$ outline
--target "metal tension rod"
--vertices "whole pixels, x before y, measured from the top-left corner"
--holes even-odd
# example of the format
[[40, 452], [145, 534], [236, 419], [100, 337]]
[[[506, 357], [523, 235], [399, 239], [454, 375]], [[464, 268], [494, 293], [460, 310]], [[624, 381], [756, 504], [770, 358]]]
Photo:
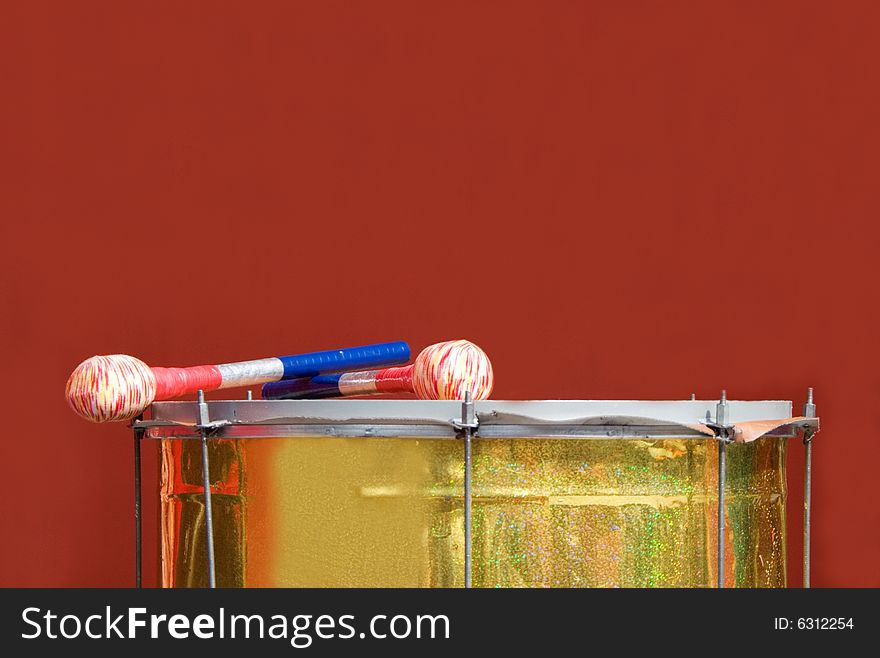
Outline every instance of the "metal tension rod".
[[214, 537], [212, 515], [212, 508], [207, 439], [209, 424], [209, 416], [203, 390], [198, 390], [198, 397], [199, 425], [201, 446], [201, 458], [203, 474], [203, 482], [205, 513], [208, 572], [208, 586], [212, 589], [216, 587], [214, 548]]
[[[804, 430], [803, 440], [805, 448], [804, 493], [803, 540], [803, 588], [810, 588], [810, 563], [811, 559], [810, 550], [811, 528], [811, 481], [812, 459], [812, 440], [814, 432], [809, 428]], [[813, 395], [813, 388], [808, 388], [806, 402], [803, 408], [803, 416], [809, 418], [816, 418], [816, 408]]]
[[135, 533], [135, 585], [138, 589], [142, 588], [142, 518], [141, 507], [142, 497], [141, 474], [141, 441], [145, 430], [136, 425], [143, 420], [143, 413], [135, 419], [133, 425], [134, 447], [134, 511]]
[[460, 432], [464, 442], [464, 584], [465, 588], [472, 588], [472, 529], [473, 525], [472, 514], [472, 440], [474, 432], [478, 425], [474, 410], [474, 405], [471, 393], [467, 391], [462, 406], [461, 421], [452, 423]]
[[728, 427], [729, 407], [726, 392], [722, 390], [720, 400], [716, 406], [716, 417], [715, 421], [717, 437], [719, 441], [718, 464], [718, 499], [717, 522], [717, 588], [725, 588], [725, 554], [724, 550], [725, 530], [724, 524], [725, 516], [726, 457], [728, 439]]

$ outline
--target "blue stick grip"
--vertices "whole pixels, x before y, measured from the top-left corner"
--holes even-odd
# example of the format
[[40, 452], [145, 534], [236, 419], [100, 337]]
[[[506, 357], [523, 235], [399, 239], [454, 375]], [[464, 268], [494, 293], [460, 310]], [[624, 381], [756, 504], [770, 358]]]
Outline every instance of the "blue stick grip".
[[278, 357], [283, 365], [283, 379], [313, 377], [327, 373], [365, 370], [386, 366], [404, 364], [410, 360], [410, 349], [407, 343], [403, 341], [392, 342], [358, 347], [297, 355]]
[[262, 399], [301, 399], [305, 398], [312, 399], [333, 398], [340, 397], [339, 382], [342, 373], [315, 376], [311, 378], [300, 378], [267, 383], [262, 386]]

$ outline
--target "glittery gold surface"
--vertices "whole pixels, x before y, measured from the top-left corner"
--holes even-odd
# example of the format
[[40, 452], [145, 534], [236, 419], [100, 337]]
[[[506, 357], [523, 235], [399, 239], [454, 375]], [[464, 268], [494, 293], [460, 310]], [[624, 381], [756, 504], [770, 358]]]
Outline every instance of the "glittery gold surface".
[[[218, 584], [222, 586], [462, 586], [463, 579], [462, 443], [454, 440], [291, 438], [211, 442], [211, 464]], [[713, 440], [672, 439], [656, 440], [491, 439], [474, 441], [474, 511], [473, 568], [475, 587], [661, 587], [714, 586], [716, 577], [717, 443]], [[785, 440], [766, 437], [753, 443], [728, 446], [726, 581], [730, 587], [785, 586]], [[162, 509], [163, 585], [168, 586], [203, 586], [205, 582], [204, 514], [198, 441], [163, 440]]]

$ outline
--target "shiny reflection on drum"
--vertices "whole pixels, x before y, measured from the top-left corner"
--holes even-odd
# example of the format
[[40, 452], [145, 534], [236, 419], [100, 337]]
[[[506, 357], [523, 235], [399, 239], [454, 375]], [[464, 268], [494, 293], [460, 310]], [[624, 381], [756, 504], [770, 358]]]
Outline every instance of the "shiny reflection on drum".
[[[463, 585], [463, 454], [461, 441], [417, 438], [290, 438], [212, 440], [210, 450], [218, 586], [425, 587], [459, 587]], [[716, 585], [718, 442], [711, 439], [495, 439], [474, 441], [473, 584], [479, 587], [707, 587]], [[738, 587], [785, 587], [785, 439], [766, 436], [750, 444], [729, 446], [726, 494], [726, 585]], [[161, 439], [162, 584], [171, 588], [207, 585], [199, 443], [191, 440]]]

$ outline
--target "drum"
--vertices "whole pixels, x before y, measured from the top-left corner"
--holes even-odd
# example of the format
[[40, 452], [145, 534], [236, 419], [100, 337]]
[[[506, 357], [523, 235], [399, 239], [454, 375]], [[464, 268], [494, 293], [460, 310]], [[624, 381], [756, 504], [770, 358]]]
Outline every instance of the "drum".
[[[464, 458], [461, 404], [453, 401], [375, 400], [225, 401], [207, 403], [213, 431], [208, 440], [217, 585], [227, 587], [309, 586], [332, 587], [456, 587], [464, 585]], [[701, 423], [714, 413], [715, 401], [627, 402], [604, 401], [550, 401], [504, 402], [490, 400], [474, 402], [478, 424], [472, 438], [472, 578], [476, 587], [707, 587], [717, 585], [718, 542], [719, 441]], [[727, 587], [784, 587], [786, 583], [786, 440], [794, 431], [785, 425], [751, 442], [726, 446], [723, 572]], [[197, 404], [189, 402], [154, 403], [145, 437], [159, 440], [161, 455], [161, 578], [165, 587], [199, 587], [207, 585], [205, 517]], [[791, 402], [729, 402], [730, 423], [791, 417]]]

